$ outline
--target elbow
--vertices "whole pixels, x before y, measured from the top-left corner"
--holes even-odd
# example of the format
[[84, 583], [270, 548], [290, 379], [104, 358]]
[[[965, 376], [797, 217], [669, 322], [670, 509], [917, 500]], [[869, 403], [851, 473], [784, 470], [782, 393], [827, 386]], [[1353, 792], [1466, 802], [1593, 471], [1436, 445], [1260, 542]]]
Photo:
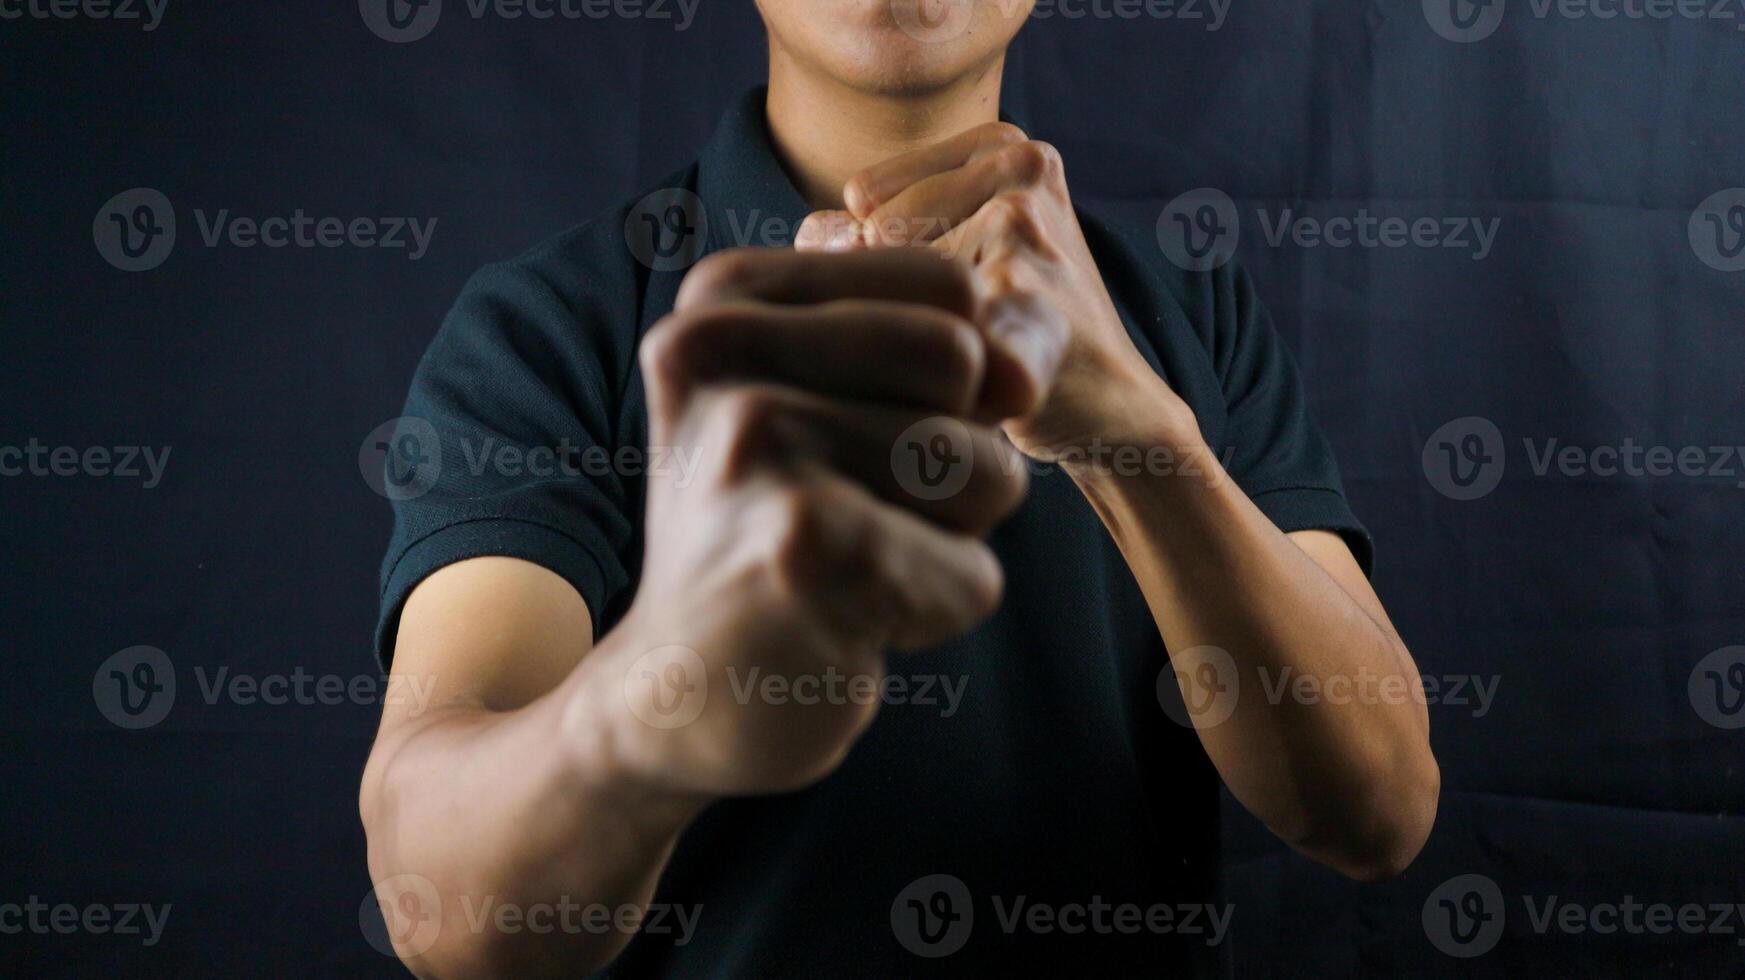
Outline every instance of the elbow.
[[1343, 798], [1338, 806], [1323, 808], [1313, 816], [1306, 815], [1296, 834], [1280, 835], [1299, 852], [1350, 879], [1365, 883], [1378, 883], [1401, 876], [1424, 848], [1435, 822], [1440, 791], [1440, 770], [1426, 745], [1408, 762], [1373, 771], [1383, 775], [1358, 790], [1335, 795]]
[[1362, 809], [1349, 820], [1350, 833], [1343, 835], [1342, 845], [1326, 855], [1325, 862], [1344, 876], [1363, 883], [1378, 883], [1399, 877], [1410, 867], [1425, 846], [1436, 820], [1441, 782], [1439, 768], [1426, 745], [1419, 759], [1395, 778], [1379, 780]]
[[500, 914], [512, 909], [524, 916], [569, 915], [563, 904], [508, 900], [517, 891], [512, 883], [478, 875], [476, 863], [457, 862], [457, 851], [419, 829], [431, 804], [419, 798], [414, 776], [392, 762], [399, 753], [391, 745], [387, 752], [379, 748], [367, 763], [358, 798], [373, 896], [382, 914], [381, 932], [370, 935], [380, 951], [396, 956], [413, 976], [449, 980], [512, 976], [529, 979], [591, 975], [606, 969], [629, 942], [632, 934], [622, 929], [591, 930], [528, 925], [532, 918], [502, 918]]

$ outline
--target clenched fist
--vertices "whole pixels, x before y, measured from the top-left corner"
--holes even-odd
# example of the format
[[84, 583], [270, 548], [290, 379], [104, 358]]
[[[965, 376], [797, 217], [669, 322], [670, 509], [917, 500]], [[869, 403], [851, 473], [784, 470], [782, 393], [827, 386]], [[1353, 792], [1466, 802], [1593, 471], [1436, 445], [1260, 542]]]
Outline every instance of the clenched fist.
[[[816, 678], [830, 672], [881, 684], [886, 652], [937, 644], [971, 629], [995, 608], [1002, 589], [1002, 570], [981, 537], [1019, 505], [1026, 490], [1026, 467], [997, 426], [1035, 411], [1050, 389], [1067, 341], [1067, 324], [1044, 303], [1001, 299], [985, 289], [972, 265], [917, 248], [830, 254], [744, 248], [710, 256], [684, 281], [673, 312], [651, 329], [640, 348], [653, 444], [698, 458], [691, 480], [651, 474], [648, 492], [645, 561], [637, 598], [614, 635], [609, 655], [585, 661], [623, 701], [583, 706], [593, 723], [610, 718], [616, 754], [645, 781], [682, 792], [710, 796], [780, 791], [808, 784], [831, 771], [875, 717], [877, 698], [763, 703], [751, 677]], [[915, 472], [936, 465], [952, 466], [949, 474]]]
[[985, 302], [1056, 310], [1071, 325], [1063, 366], [1034, 409], [1006, 420], [1003, 428], [1017, 446], [1030, 456], [1067, 462], [1094, 446], [1144, 443], [1161, 436], [1184, 446], [1197, 441], [1192, 413], [1147, 364], [1129, 338], [1078, 223], [1059, 151], [1008, 123], [998, 122], [972, 128], [946, 141], [893, 158], [856, 174], [843, 189], [846, 211], [821, 211], [809, 216], [796, 239], [801, 250], [838, 253], [917, 245], [970, 264]]

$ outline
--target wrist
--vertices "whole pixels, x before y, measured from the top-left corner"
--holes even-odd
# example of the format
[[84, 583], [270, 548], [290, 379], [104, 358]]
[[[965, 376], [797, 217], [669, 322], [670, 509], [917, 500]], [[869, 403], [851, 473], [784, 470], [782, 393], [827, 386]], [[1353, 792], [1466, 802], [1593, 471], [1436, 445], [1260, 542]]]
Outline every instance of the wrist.
[[1098, 421], [1089, 440], [1062, 455], [1061, 466], [1081, 484], [1129, 481], [1138, 477], [1193, 474], [1215, 465], [1191, 407], [1134, 352], [1114, 366], [1098, 372], [1097, 399], [1101, 407], [1095, 414]]

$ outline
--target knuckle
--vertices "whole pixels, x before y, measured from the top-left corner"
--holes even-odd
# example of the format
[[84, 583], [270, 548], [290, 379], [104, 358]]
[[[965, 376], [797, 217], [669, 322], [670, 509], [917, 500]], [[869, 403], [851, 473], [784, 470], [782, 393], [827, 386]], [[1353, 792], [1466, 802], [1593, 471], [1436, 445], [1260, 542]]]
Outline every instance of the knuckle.
[[973, 310], [976, 306], [978, 298], [977, 273], [972, 263], [965, 256], [953, 255], [940, 255], [936, 257], [944, 269], [944, 284], [949, 294], [949, 299], [955, 308], [963, 310]]
[[767, 505], [772, 515], [770, 540], [774, 543], [772, 558], [778, 571], [784, 580], [801, 589], [811, 580], [810, 572], [815, 568], [816, 558], [826, 537], [823, 526], [823, 513], [812, 493], [796, 486], [785, 486], [772, 492]]
[[722, 429], [721, 450], [733, 473], [739, 470], [750, 460], [763, 455], [775, 438], [780, 407], [777, 399], [768, 393], [749, 388], [736, 388], [722, 393], [710, 410]]
[[1029, 486], [1029, 475], [1025, 457], [1003, 439], [995, 441], [996, 467], [999, 475], [993, 494], [992, 509], [1002, 518], [1016, 512], [1027, 497]]
[[971, 564], [979, 570], [965, 577], [962, 584], [966, 611], [971, 620], [980, 621], [990, 616], [999, 608], [1004, 590], [1004, 573], [998, 559], [986, 544], [978, 540], [966, 544], [975, 552], [975, 561]]
[[666, 388], [681, 380], [684, 373], [684, 341], [687, 330], [684, 314], [674, 313], [662, 318], [645, 335], [639, 346], [638, 355], [645, 377], [652, 385]]
[[874, 181], [870, 170], [862, 170], [851, 176], [845, 184], [843, 192], [844, 201], [850, 205], [851, 210], [868, 211], [882, 203], [873, 197]]
[[685, 277], [675, 305], [681, 309], [708, 302], [736, 292], [738, 287], [754, 274], [759, 259], [757, 250], [752, 248], [735, 248], [710, 254], [696, 263]]
[[1032, 234], [1040, 228], [1040, 221], [1035, 204], [1030, 195], [1020, 192], [1006, 192], [993, 199], [990, 203], [993, 218], [999, 226], [1012, 233], [1024, 235]]
[[1050, 170], [1058, 166], [1059, 154], [1051, 145], [1036, 141], [1025, 141], [1010, 144], [1001, 149], [997, 157], [998, 165], [1017, 180], [1026, 183], [1038, 183], [1050, 176]]
[[838, 596], [843, 583], [852, 583], [859, 590], [875, 589], [880, 582], [879, 565], [880, 548], [875, 525], [854, 507], [844, 507], [841, 501], [821, 488], [795, 485], [775, 491], [771, 502], [774, 510], [773, 558], [777, 574], [789, 594], [798, 596], [821, 595]]
[[1064, 161], [1058, 149], [1052, 144], [1042, 141], [1031, 141], [1026, 144], [1038, 170], [1038, 176], [1045, 181], [1052, 181], [1064, 176]]
[[644, 369], [660, 382], [668, 384], [685, 380], [720, 330], [728, 325], [728, 311], [714, 307], [701, 307], [671, 312], [651, 328], [639, 346], [639, 356]]
[[985, 124], [982, 128], [989, 141], [998, 144], [1010, 144], [1017, 143], [1027, 140], [1027, 134], [1015, 124], [1001, 120]]
[[723, 393], [716, 409], [728, 430], [736, 434], [754, 434], [764, 430], [769, 426], [777, 409], [776, 399], [767, 392], [747, 387], [739, 387]]
[[933, 364], [946, 385], [957, 399], [966, 401], [973, 397], [980, 382], [985, 358], [984, 344], [979, 333], [966, 323], [953, 319], [942, 320], [938, 328], [927, 332], [927, 348], [922, 355], [926, 363]]

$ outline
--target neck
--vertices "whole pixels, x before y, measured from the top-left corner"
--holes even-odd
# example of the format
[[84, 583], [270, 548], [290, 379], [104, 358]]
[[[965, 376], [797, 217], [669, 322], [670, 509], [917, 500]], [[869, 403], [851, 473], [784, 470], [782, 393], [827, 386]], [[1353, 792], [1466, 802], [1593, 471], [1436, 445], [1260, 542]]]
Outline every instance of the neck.
[[766, 114], [774, 146], [800, 193], [814, 209], [842, 209], [842, 191], [850, 176], [867, 167], [998, 118], [1003, 54], [974, 72], [943, 87], [922, 92], [881, 93], [856, 90], [798, 63], [772, 42]]

